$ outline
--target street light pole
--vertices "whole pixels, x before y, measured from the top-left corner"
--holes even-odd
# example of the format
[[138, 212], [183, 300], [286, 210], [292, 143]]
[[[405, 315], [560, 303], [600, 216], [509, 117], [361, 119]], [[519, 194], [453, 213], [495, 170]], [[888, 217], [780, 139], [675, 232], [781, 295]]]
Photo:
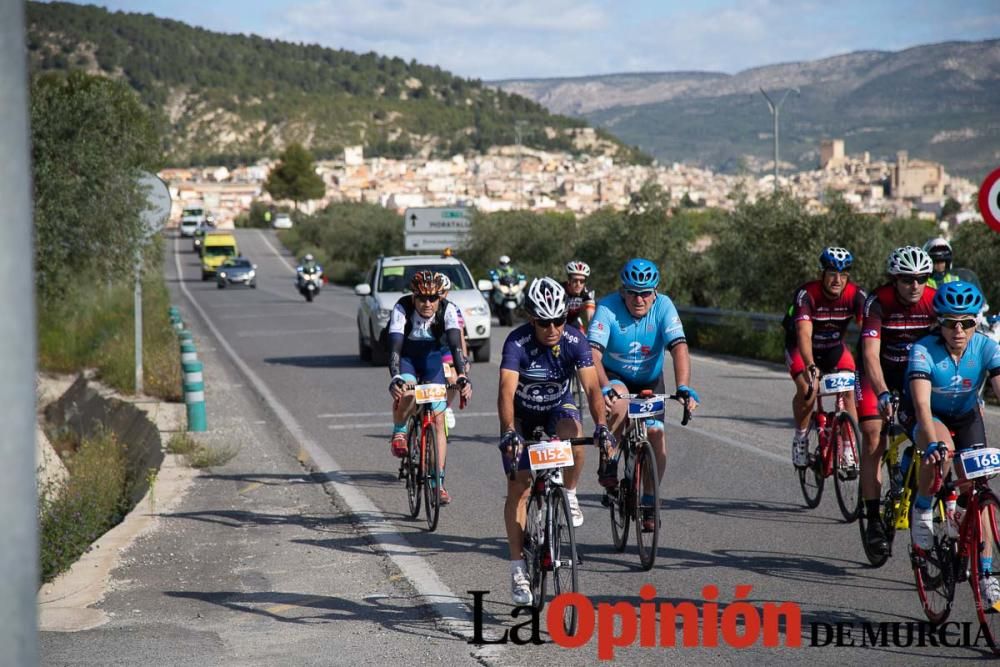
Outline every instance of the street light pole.
[[773, 170], [774, 184], [774, 190], [776, 193], [778, 189], [779, 131], [779, 115], [781, 107], [789, 93], [794, 91], [797, 95], [801, 93], [798, 88], [791, 88], [786, 90], [776, 105], [761, 86], [760, 91], [765, 98], [773, 118], [774, 156]]

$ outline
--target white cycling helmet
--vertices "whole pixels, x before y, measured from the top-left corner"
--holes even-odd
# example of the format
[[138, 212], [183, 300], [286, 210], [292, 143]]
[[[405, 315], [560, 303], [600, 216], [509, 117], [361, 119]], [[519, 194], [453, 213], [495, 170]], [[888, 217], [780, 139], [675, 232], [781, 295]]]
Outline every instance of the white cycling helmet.
[[904, 246], [891, 251], [887, 261], [887, 273], [894, 276], [899, 275], [914, 275], [931, 274], [933, 269], [933, 263], [927, 252], [917, 246]]
[[452, 289], [452, 284], [449, 277], [441, 272], [441, 291], [448, 291]]
[[309, 262], [314, 261], [314, 257], [311, 253], [307, 253], [304, 257], [303, 259], [305, 262]]
[[565, 290], [561, 284], [548, 277], [534, 279], [528, 289], [527, 298], [529, 312], [534, 317], [540, 319], [553, 319], [561, 317], [566, 314], [567, 308], [565, 297]]
[[585, 262], [579, 261], [571, 261], [566, 264], [565, 269], [568, 275], [582, 275], [585, 277], [589, 277], [591, 272], [590, 268]]
[[505, 266], [509, 264], [510, 264], [510, 257], [506, 255], [503, 255], [499, 257], [499, 263], [501, 266]]

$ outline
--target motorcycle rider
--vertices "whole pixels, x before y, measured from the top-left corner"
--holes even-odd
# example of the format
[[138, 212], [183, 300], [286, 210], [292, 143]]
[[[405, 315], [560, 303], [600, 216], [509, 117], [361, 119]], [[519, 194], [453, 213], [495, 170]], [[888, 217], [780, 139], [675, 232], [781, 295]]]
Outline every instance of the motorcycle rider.
[[[523, 304], [524, 296], [524, 290], [527, 284], [526, 278], [524, 274], [514, 269], [509, 256], [503, 254], [499, 259], [498, 267], [490, 270], [489, 274], [493, 285], [492, 297], [490, 303], [494, 313], [500, 318], [501, 325], [505, 324], [505, 319], [509, 319], [510, 315], [504, 307], [504, 299], [513, 297], [519, 307]], [[512, 324], [509, 320], [506, 324]]]
[[923, 249], [931, 258], [933, 263], [933, 271], [927, 284], [931, 287], [936, 289], [946, 283], [958, 281], [961, 277], [951, 271], [953, 262], [953, 252], [950, 244], [944, 237], [936, 237], [929, 240], [924, 244]]
[[305, 274], [315, 274], [315, 279], [317, 282], [317, 287], [321, 284], [321, 280], [323, 271], [321, 266], [315, 261], [315, 257], [310, 253], [307, 253], [296, 268], [296, 286], [300, 289], [303, 287]]

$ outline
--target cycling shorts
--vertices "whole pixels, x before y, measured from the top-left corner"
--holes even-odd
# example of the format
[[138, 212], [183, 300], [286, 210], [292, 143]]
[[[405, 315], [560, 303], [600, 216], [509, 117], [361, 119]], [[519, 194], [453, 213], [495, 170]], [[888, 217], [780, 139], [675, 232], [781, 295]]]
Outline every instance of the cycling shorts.
[[[986, 446], [985, 426], [979, 406], [978, 406], [964, 414], [956, 416], [947, 416], [933, 415], [934, 421], [944, 424], [952, 435], [956, 453], [969, 448]], [[912, 441], [916, 443], [919, 430], [919, 426], [913, 418], [910, 424], [904, 424]]]
[[[400, 359], [400, 375], [407, 384], [447, 384], [439, 352], [433, 352], [422, 359], [413, 359], [405, 356]], [[447, 405], [444, 401], [439, 401], [431, 404], [435, 412], [445, 411]]]
[[[553, 409], [541, 414], [532, 414], [515, 410], [515, 429], [525, 441], [535, 441], [533, 431], [540, 426], [548, 435], [554, 435], [557, 431], [558, 422], [564, 420], [571, 420], [582, 424], [580, 412], [567, 393], [561, 403]], [[530, 466], [527, 448], [524, 447], [518, 462], [517, 470], [529, 470]], [[510, 475], [510, 462], [505, 450], [500, 450], [505, 474]]]
[[[866, 375], [862, 374], [859, 382], [856, 387], [856, 397], [858, 408], [859, 421], [881, 419], [878, 407], [878, 398], [871, 384], [870, 380]], [[905, 366], [900, 367], [898, 371], [886, 369], [883, 364], [884, 379], [890, 392], [897, 391], [902, 395], [903, 389]]]
[[[837, 371], [856, 371], [855, 361], [851, 352], [847, 346], [842, 344], [823, 350], [814, 350], [814, 357], [816, 365], [822, 373], [831, 373]], [[785, 348], [785, 356], [786, 366], [793, 380], [807, 369], [797, 346]]]

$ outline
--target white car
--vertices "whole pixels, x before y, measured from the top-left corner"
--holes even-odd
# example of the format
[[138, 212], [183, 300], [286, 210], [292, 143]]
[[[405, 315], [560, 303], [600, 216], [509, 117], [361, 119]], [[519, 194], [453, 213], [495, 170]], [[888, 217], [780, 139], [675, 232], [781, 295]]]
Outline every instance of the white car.
[[274, 229], [291, 229], [293, 225], [292, 219], [288, 213], [277, 213], [274, 217], [272, 225]]
[[197, 228], [202, 224], [206, 223], [208, 218], [204, 209], [200, 207], [185, 207], [183, 210], [180, 225], [180, 233], [182, 237], [193, 237]]
[[357, 317], [360, 359], [380, 365], [387, 363], [387, 352], [378, 342], [379, 334], [388, 322], [393, 306], [408, 290], [409, 283], [414, 273], [421, 270], [430, 270], [448, 275], [453, 287], [447, 298], [459, 307], [464, 317], [466, 339], [475, 362], [488, 362], [490, 357], [490, 338], [491, 322], [489, 305], [481, 291], [493, 288], [489, 280], [474, 281], [466, 265], [455, 257], [417, 255], [413, 256], [381, 257], [373, 263], [364, 282], [355, 286], [355, 293], [361, 297]]

